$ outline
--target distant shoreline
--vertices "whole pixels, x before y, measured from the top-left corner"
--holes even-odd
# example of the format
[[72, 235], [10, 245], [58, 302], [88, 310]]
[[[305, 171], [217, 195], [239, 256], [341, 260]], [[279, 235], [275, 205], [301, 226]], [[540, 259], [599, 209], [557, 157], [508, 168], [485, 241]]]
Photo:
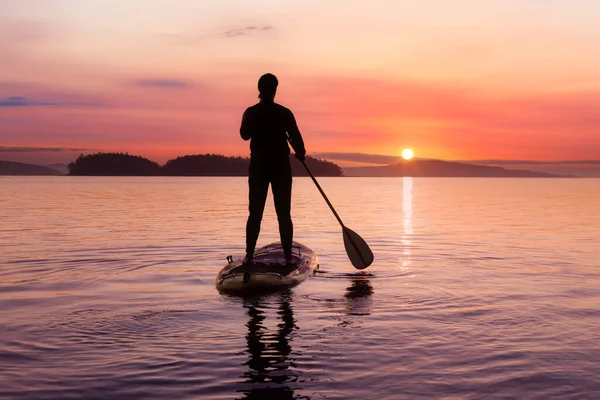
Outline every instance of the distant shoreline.
[[[251, 163], [251, 158], [231, 157], [215, 154], [184, 155], [170, 160], [163, 165], [140, 156], [121, 153], [97, 153], [89, 155], [82, 155], [68, 165], [69, 175], [74, 176], [247, 176]], [[306, 156], [305, 163], [316, 176], [342, 176], [342, 169], [335, 163]], [[281, 160], [275, 160], [271, 167], [277, 168], [288, 159], [293, 176], [308, 176], [307, 172], [302, 164], [292, 155], [283, 155]]]
[[[247, 178], [247, 176], [237, 175], [188, 175], [184, 176], [162, 175], [79, 175], [57, 174], [50, 175], [44, 174], [4, 174], [0, 173], [0, 177], [34, 177], [69, 178], [149, 178]], [[441, 178], [447, 178], [454, 179], [458, 178], [473, 179], [473, 178], [482, 179], [600, 179], [600, 177], [586, 176], [588, 177], [572, 176], [508, 176], [408, 176], [351, 176], [345, 175], [343, 176], [325, 176], [320, 178], [357, 178], [361, 179], [376, 178], [388, 178], [392, 179], [411, 178], [427, 179], [432, 178], [438, 179]], [[308, 176], [294, 176], [294, 179], [299, 178], [311, 178]]]
[[[4, 161], [0, 161], [0, 175], [9, 176], [95, 176], [108, 177], [121, 176], [126, 177], [155, 176], [222, 177], [247, 177], [250, 163], [250, 158], [232, 157], [212, 154], [180, 156], [162, 165], [143, 157], [120, 153], [98, 153], [89, 155], [82, 155], [75, 161], [68, 165], [54, 164], [50, 166], [45, 166]], [[306, 161], [314, 175], [322, 177], [363, 177], [367, 178], [384, 177], [445, 178], [583, 178], [575, 175], [560, 175], [527, 170], [507, 169], [502, 167], [470, 164], [462, 162], [435, 160], [411, 160], [383, 166], [355, 167], [342, 168], [330, 161], [307, 157]], [[293, 177], [308, 176], [301, 163], [290, 155]]]

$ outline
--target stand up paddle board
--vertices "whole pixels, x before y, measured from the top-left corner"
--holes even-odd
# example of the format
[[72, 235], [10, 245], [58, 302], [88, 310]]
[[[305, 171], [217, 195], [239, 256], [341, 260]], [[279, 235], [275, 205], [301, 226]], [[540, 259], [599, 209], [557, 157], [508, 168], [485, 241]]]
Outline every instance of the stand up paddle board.
[[234, 259], [231, 255], [227, 257], [228, 264], [218, 274], [216, 280], [216, 287], [221, 292], [239, 294], [249, 294], [276, 290], [296, 286], [308, 278], [318, 267], [318, 259], [316, 253], [307, 247], [297, 242], [293, 242], [291, 264], [286, 265], [284, 253], [280, 242], [275, 242], [260, 248], [255, 252], [253, 262], [249, 264], [243, 264], [243, 256]]

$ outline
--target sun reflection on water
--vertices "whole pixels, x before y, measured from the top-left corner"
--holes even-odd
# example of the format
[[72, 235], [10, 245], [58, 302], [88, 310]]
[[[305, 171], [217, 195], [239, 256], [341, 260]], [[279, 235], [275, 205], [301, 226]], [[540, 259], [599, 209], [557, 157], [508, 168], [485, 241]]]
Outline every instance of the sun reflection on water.
[[403, 250], [402, 263], [403, 269], [407, 269], [412, 265], [411, 256], [412, 245], [413, 223], [413, 177], [404, 177], [402, 180], [402, 189], [403, 187], [402, 196], [403, 225], [402, 246]]

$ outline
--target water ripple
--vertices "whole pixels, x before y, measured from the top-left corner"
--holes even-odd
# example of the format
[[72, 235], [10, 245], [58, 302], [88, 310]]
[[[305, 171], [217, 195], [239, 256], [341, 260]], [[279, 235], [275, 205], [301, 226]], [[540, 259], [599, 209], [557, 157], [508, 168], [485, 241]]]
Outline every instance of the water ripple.
[[[600, 398], [600, 329], [600, 278], [597, 249], [599, 180], [568, 180], [341, 179], [323, 178], [321, 182], [343, 220], [370, 243], [376, 262], [366, 271], [356, 271], [347, 260], [339, 227], [309, 179], [295, 178], [293, 207], [296, 239], [318, 252], [322, 271], [288, 292], [245, 298], [218, 294], [213, 279], [226, 262], [225, 256], [243, 251], [247, 181], [242, 178], [43, 178], [1, 179], [0, 215], [4, 224], [0, 231], [0, 397], [26, 399], [186, 398], [234, 399], [535, 398]], [[259, 245], [279, 240], [276, 219], [270, 198], [266, 208]]]

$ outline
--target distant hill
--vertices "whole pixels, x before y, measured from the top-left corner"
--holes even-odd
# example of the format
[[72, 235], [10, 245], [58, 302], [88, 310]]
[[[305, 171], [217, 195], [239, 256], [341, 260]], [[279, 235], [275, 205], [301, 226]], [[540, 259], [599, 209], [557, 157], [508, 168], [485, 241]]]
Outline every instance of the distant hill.
[[62, 175], [59, 171], [48, 167], [37, 165], [14, 162], [6, 161], [0, 161], [0, 175]]
[[375, 177], [402, 177], [406, 176], [413, 177], [561, 177], [561, 175], [557, 175], [526, 170], [515, 170], [492, 166], [475, 165], [471, 164], [438, 160], [411, 160], [385, 166], [369, 167], [360, 167], [344, 168], [345, 175], [350, 176]]
[[[89, 155], [81, 155], [76, 161], [69, 164], [69, 175], [96, 176], [154, 176], [158, 175], [175, 176], [247, 176], [250, 163], [249, 158], [235, 157], [229, 157], [215, 154], [193, 155], [181, 156], [168, 161], [164, 166], [143, 157], [120, 153], [97, 153]], [[343, 176], [341, 168], [332, 162], [306, 157], [306, 163], [314, 174], [318, 176]], [[294, 156], [290, 156], [293, 176], [306, 176], [307, 174], [303, 166]]]

